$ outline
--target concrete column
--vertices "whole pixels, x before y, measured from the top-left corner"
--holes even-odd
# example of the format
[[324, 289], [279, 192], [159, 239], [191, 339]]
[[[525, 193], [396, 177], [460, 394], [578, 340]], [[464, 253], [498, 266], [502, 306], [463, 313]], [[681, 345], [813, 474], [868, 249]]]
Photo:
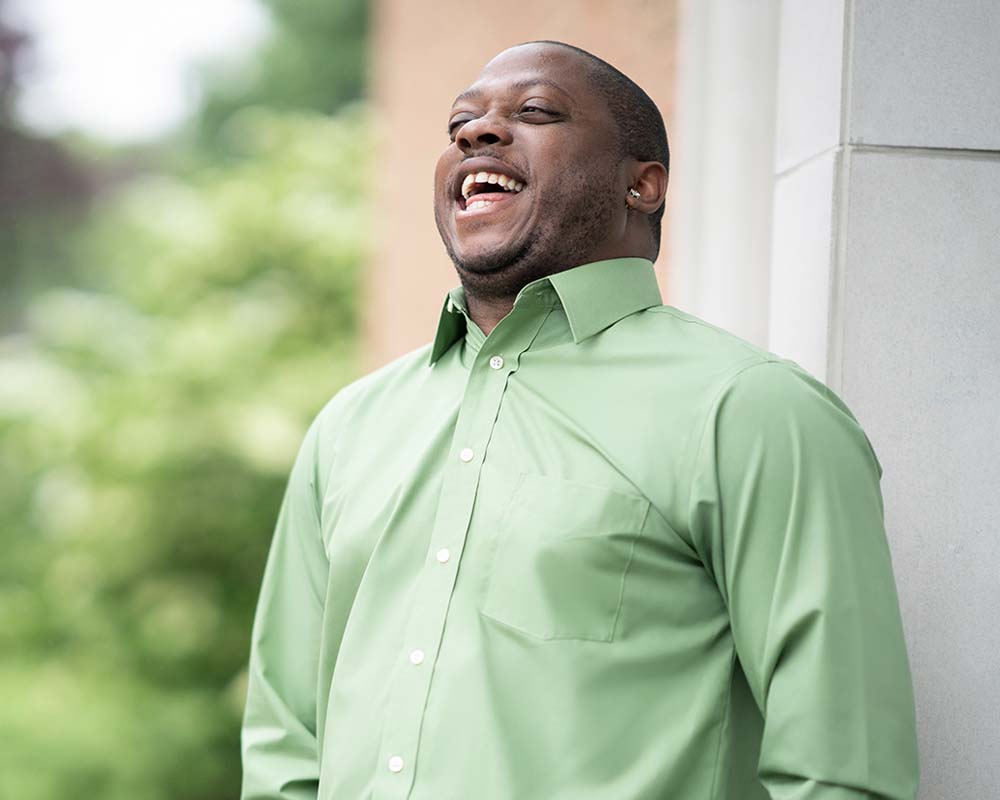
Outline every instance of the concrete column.
[[847, 0], [825, 3], [788, 1], [782, 4], [768, 347], [816, 373], [845, 399], [867, 430], [882, 463], [886, 517], [916, 687], [922, 771], [922, 799], [979, 800], [1000, 796], [1000, 386], [1000, 47], [1000, 4], [987, 0]]
[[768, 332], [768, 288], [776, 101], [776, 78], [778, 43], [778, 0], [747, 3], [742, 0], [683, 0], [681, 7], [675, 128], [670, 131], [674, 156], [667, 204], [670, 220], [669, 271], [665, 301], [766, 347]]

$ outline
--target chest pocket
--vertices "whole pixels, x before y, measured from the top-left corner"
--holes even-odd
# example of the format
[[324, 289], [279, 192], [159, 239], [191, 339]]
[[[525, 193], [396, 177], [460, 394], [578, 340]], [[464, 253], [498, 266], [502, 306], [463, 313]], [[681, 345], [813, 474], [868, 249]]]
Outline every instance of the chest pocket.
[[503, 517], [480, 614], [541, 639], [572, 639], [612, 641], [620, 614], [625, 583], [635, 541], [643, 526], [650, 502], [643, 497], [602, 487], [543, 475], [522, 473]]

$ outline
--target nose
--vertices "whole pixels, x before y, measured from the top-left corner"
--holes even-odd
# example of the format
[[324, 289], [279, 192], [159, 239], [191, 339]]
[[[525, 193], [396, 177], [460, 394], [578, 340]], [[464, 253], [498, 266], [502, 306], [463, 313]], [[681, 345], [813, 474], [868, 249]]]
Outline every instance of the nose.
[[510, 144], [511, 136], [508, 126], [498, 119], [496, 115], [489, 113], [465, 122], [460, 128], [456, 137], [456, 144], [464, 153], [485, 145]]

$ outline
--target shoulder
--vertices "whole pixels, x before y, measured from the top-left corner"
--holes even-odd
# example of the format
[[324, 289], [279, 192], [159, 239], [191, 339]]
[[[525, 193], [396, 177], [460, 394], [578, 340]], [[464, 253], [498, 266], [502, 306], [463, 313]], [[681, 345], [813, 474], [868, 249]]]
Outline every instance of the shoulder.
[[651, 307], [632, 315], [617, 326], [614, 346], [651, 367], [651, 380], [666, 379], [663, 386], [690, 409], [693, 425], [699, 415], [703, 416], [712, 400], [741, 372], [755, 366], [783, 360], [777, 355], [730, 331], [669, 305]]
[[776, 417], [798, 410], [825, 408], [843, 415], [856, 423], [854, 416], [844, 401], [820, 380], [794, 361], [754, 344], [732, 332], [669, 305], [648, 308], [639, 322], [657, 349], [681, 353], [688, 362], [699, 365], [714, 379], [709, 384], [710, 411], [725, 404], [739, 406], [741, 412]]
[[714, 405], [717, 414], [728, 407], [729, 414], [735, 412], [760, 422], [786, 419], [792, 416], [810, 419], [819, 416], [841, 417], [854, 425], [860, 424], [846, 403], [822, 381], [792, 360], [773, 355], [741, 365], [733, 372], [721, 387]]
[[849, 405], [820, 379], [796, 363], [694, 315], [668, 305], [654, 306], [635, 316], [644, 336], [660, 352], [667, 352], [674, 358], [683, 358], [697, 374], [700, 399], [693, 413], [699, 433], [697, 451], [735, 459], [754, 448], [766, 448], [776, 455], [783, 450], [789, 457], [806, 454], [813, 455], [858, 452], [873, 463], [879, 475], [883, 472], [870, 440]]
[[637, 332], [661, 350], [684, 353], [686, 357], [724, 368], [728, 366], [735, 369], [745, 364], [777, 358], [775, 354], [726, 329], [713, 324], [697, 316], [670, 305], [665, 304], [648, 308], [632, 317]]
[[795, 460], [810, 458], [832, 460], [850, 453], [860, 454], [871, 461], [880, 477], [882, 469], [870, 440], [853, 412], [839, 395], [794, 361], [772, 355], [767, 358], [742, 365], [723, 383], [707, 413], [703, 438], [714, 439], [718, 456], [765, 448], [775, 456], [782, 453]]
[[343, 431], [349, 429], [371, 405], [377, 398], [393, 392], [396, 388], [411, 385], [414, 377], [428, 371], [426, 366], [432, 343], [426, 343], [347, 383], [335, 392], [314, 417], [304, 438], [303, 450], [309, 450], [321, 483], [325, 484]]
[[331, 397], [318, 413], [314, 422], [321, 433], [329, 434], [351, 420], [351, 416], [364, 409], [373, 398], [409, 382], [416, 375], [425, 371], [432, 343], [427, 343], [409, 351], [344, 385]]
[[725, 402], [738, 402], [768, 410], [775, 410], [770, 403], [777, 394], [783, 404], [800, 402], [809, 391], [823, 393], [824, 387], [797, 364], [730, 331], [669, 305], [658, 305], [628, 317], [615, 346], [617, 350], [628, 352], [629, 357], [647, 368], [648, 384], [659, 402], [669, 401], [674, 409], [692, 428], [697, 428]]

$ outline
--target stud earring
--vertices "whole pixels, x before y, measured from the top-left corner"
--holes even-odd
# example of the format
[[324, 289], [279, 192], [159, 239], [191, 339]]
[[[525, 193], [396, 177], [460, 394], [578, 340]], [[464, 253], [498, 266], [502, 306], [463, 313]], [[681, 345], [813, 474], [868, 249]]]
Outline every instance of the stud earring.
[[[638, 198], [641, 196], [639, 192], [632, 187], [628, 188], [628, 194], [633, 198]], [[631, 209], [631, 205], [627, 199], [625, 205], [626, 209]]]

